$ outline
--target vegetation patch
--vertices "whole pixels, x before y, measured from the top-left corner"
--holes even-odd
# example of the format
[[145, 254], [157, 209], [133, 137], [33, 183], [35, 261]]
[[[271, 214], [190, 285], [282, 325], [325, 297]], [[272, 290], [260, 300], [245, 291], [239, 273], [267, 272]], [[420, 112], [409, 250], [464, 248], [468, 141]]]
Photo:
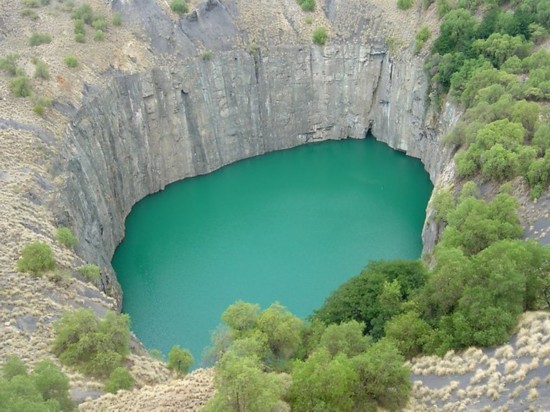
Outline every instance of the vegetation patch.
[[171, 10], [181, 16], [187, 13], [188, 11], [188, 6], [186, 1], [184, 0], [172, 0], [170, 4], [170, 6]]
[[315, 0], [297, 0], [298, 5], [299, 4], [303, 11], [312, 11], [315, 9], [316, 5]]
[[32, 46], [38, 46], [44, 44], [50, 43], [51, 41], [51, 37], [49, 34], [33, 33], [30, 38], [29, 41], [29, 45]]
[[29, 244], [24, 247], [21, 252], [21, 256], [17, 263], [17, 270], [21, 272], [28, 272], [35, 275], [40, 275], [46, 271], [55, 269], [55, 260], [50, 246], [44, 243], [36, 241]]
[[328, 35], [326, 29], [322, 27], [321, 27], [314, 29], [312, 36], [313, 42], [318, 45], [325, 45], [326, 42], [328, 38]]

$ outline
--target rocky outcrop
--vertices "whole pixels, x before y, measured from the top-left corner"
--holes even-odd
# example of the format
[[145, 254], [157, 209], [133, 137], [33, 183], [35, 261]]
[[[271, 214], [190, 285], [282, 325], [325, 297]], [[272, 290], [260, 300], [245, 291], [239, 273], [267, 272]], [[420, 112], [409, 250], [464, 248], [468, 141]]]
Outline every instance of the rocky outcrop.
[[[155, 69], [144, 74], [116, 77], [107, 88], [84, 104], [67, 129], [62, 164], [67, 173], [59, 204], [59, 221], [73, 227], [79, 240], [80, 254], [88, 260], [109, 269], [112, 254], [124, 235], [124, 220], [134, 204], [147, 195], [163, 189], [167, 184], [185, 178], [210, 172], [235, 161], [267, 152], [328, 139], [363, 138], [370, 130], [379, 140], [422, 160], [432, 179], [436, 180], [449, 157], [438, 144], [438, 128], [427, 123], [426, 89], [427, 84], [420, 59], [392, 59], [383, 44], [349, 45], [278, 47], [267, 50], [218, 52], [210, 59], [194, 58], [180, 62], [177, 66]], [[103, 286], [119, 295], [120, 291], [111, 271], [107, 270]]]

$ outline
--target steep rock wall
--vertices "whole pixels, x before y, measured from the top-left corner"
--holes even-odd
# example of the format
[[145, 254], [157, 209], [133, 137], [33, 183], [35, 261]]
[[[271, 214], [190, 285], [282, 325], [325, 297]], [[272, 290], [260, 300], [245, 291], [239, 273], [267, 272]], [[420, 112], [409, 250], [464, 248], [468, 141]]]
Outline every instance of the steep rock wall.
[[[384, 45], [333, 45], [325, 47], [279, 47], [247, 53], [241, 50], [218, 52], [209, 60], [198, 58], [181, 61], [177, 66], [156, 69], [141, 75], [115, 77], [111, 84], [82, 106], [67, 129], [62, 164], [65, 181], [57, 203], [59, 221], [71, 226], [80, 240], [78, 252], [86, 259], [106, 269], [103, 287], [120, 298], [120, 289], [110, 266], [112, 254], [124, 235], [124, 220], [134, 204], [147, 195], [163, 189], [167, 184], [188, 177], [210, 172], [232, 162], [271, 151], [289, 148], [302, 144], [330, 139], [361, 138], [370, 130], [379, 140], [422, 160], [433, 181], [437, 181], [448, 161], [450, 155], [440, 147], [437, 137], [442, 126], [435, 123], [428, 114], [425, 100], [427, 83], [420, 59], [391, 59]], [[429, 248], [435, 236], [432, 228], [425, 233], [424, 242]], [[445, 123], [452, 123], [452, 112]]]

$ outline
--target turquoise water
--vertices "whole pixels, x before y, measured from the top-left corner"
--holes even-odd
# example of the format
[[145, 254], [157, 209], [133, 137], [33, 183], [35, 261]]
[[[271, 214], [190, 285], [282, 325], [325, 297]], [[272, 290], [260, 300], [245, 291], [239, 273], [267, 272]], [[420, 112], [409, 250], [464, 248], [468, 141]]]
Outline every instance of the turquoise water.
[[131, 316], [133, 330], [148, 348], [158, 348], [166, 354], [175, 343], [191, 349], [196, 359], [200, 359], [203, 348], [209, 344], [210, 332], [216, 328], [226, 307], [239, 299], [260, 304], [264, 308], [278, 300], [297, 316], [306, 317], [322, 304], [327, 295], [347, 279], [359, 273], [370, 259], [419, 258], [421, 251], [421, 231], [432, 186], [420, 162], [369, 138], [364, 140], [333, 141], [303, 146], [242, 161], [207, 175], [181, 181], [167, 187], [164, 191], [147, 197], [135, 205], [126, 222], [126, 237], [115, 253], [113, 264], [124, 292], [123, 310]]

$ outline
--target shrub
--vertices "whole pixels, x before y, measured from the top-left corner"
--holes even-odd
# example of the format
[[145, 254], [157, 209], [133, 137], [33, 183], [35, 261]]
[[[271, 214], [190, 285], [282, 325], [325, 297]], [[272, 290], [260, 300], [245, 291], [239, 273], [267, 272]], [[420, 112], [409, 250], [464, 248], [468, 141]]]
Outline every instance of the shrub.
[[68, 67], [72, 68], [76, 68], [78, 65], [78, 61], [75, 55], [68, 55], [64, 57], [64, 62]]
[[397, 3], [398, 7], [402, 10], [406, 10], [412, 7], [413, 3], [413, 0], [398, 0]]
[[132, 388], [135, 382], [134, 379], [127, 369], [123, 367], [118, 367], [114, 369], [105, 383], [104, 388], [105, 391], [111, 393], [116, 393], [120, 390], [127, 390]]
[[28, 8], [21, 10], [21, 16], [24, 17], [28, 17], [32, 20], [37, 20], [38, 18], [38, 14], [33, 10]]
[[3, 375], [0, 379], [0, 394], [1, 410], [6, 411], [68, 411], [73, 410], [74, 406], [69, 396], [69, 380], [63, 372], [51, 362], [45, 360], [37, 363], [32, 373], [27, 375], [25, 364], [16, 356], [9, 356], [3, 368]]
[[33, 33], [30, 38], [29, 41], [29, 45], [32, 46], [36, 46], [49, 43], [51, 42], [51, 36], [48, 34]]
[[104, 37], [104, 32], [101, 30], [96, 30], [95, 34], [94, 35], [94, 41], [103, 41]]
[[15, 76], [17, 73], [17, 67], [15, 63], [19, 57], [17, 54], [10, 54], [5, 57], [0, 58], [0, 69], [12, 76]]
[[107, 24], [106, 20], [104, 16], [100, 14], [95, 14], [92, 23], [92, 27], [96, 29], [96, 30], [100, 30], [104, 31], [106, 29], [107, 25]]
[[82, 266], [77, 270], [82, 276], [83, 276], [85, 280], [89, 282], [94, 283], [100, 280], [100, 271], [99, 267], [93, 264], [86, 264]]
[[35, 104], [33, 107], [33, 112], [38, 115], [42, 117], [45, 113], [45, 107], [39, 104]]
[[98, 378], [108, 377], [117, 367], [121, 366], [129, 352], [129, 340], [130, 336], [128, 315], [118, 314], [109, 311], [104, 319], [100, 319], [89, 309], [78, 309], [71, 312], [66, 312], [59, 321], [54, 324], [56, 335], [52, 350], [59, 358], [61, 362], [69, 366], [73, 366], [78, 370]]
[[73, 19], [78, 20], [82, 20], [87, 24], [91, 25], [93, 20], [93, 11], [90, 5], [86, 3], [84, 3], [77, 8], [72, 11], [71, 16]]
[[112, 23], [115, 26], [121, 26], [122, 23], [121, 18], [121, 13], [119, 12], [115, 12], [114, 14], [113, 12]]
[[35, 275], [39, 275], [46, 271], [54, 269], [55, 265], [55, 260], [50, 246], [44, 243], [36, 241], [29, 244], [24, 247], [21, 253], [21, 257], [17, 263], [17, 270], [21, 272], [29, 272]]
[[168, 355], [168, 359], [167, 366], [169, 369], [173, 370], [179, 375], [185, 375], [194, 361], [192, 354], [187, 349], [183, 349], [178, 346], [173, 346], [170, 351]]
[[35, 67], [34, 76], [36, 78], [41, 78], [47, 81], [50, 77], [49, 73], [48, 68], [45, 62], [38, 60], [36, 63]]
[[207, 61], [211, 59], [213, 55], [212, 51], [208, 50], [204, 52], [202, 56], [203, 60]]
[[70, 228], [64, 227], [59, 227], [56, 232], [55, 239], [60, 243], [66, 247], [68, 248], [72, 248], [77, 244], [77, 240], [74, 236]]
[[22, 75], [16, 78], [10, 82], [10, 90], [14, 96], [19, 97], [27, 97], [31, 95], [32, 91], [29, 79], [26, 76]]
[[319, 45], [323, 45], [325, 44], [328, 37], [326, 29], [322, 27], [318, 28], [316, 28], [313, 32], [312, 38], [314, 43]]
[[74, 20], [74, 33], [77, 34], [81, 34], [85, 35], [85, 24], [84, 20], [79, 19], [75, 19], [77, 20]]
[[419, 53], [422, 49], [424, 46], [426, 42], [431, 36], [431, 31], [430, 31], [428, 26], [424, 24], [416, 34], [415, 39], [415, 44], [414, 51], [415, 53]]
[[171, 10], [181, 16], [182, 15], [187, 13], [188, 11], [188, 6], [185, 0], [173, 0], [170, 4], [170, 6]]
[[86, 42], [85, 35], [81, 33], [79, 33], [75, 35], [75, 41], [79, 43], [84, 43]]
[[314, 10], [316, 5], [315, 0], [297, 0], [298, 4], [299, 4], [303, 11], [312, 11]]

